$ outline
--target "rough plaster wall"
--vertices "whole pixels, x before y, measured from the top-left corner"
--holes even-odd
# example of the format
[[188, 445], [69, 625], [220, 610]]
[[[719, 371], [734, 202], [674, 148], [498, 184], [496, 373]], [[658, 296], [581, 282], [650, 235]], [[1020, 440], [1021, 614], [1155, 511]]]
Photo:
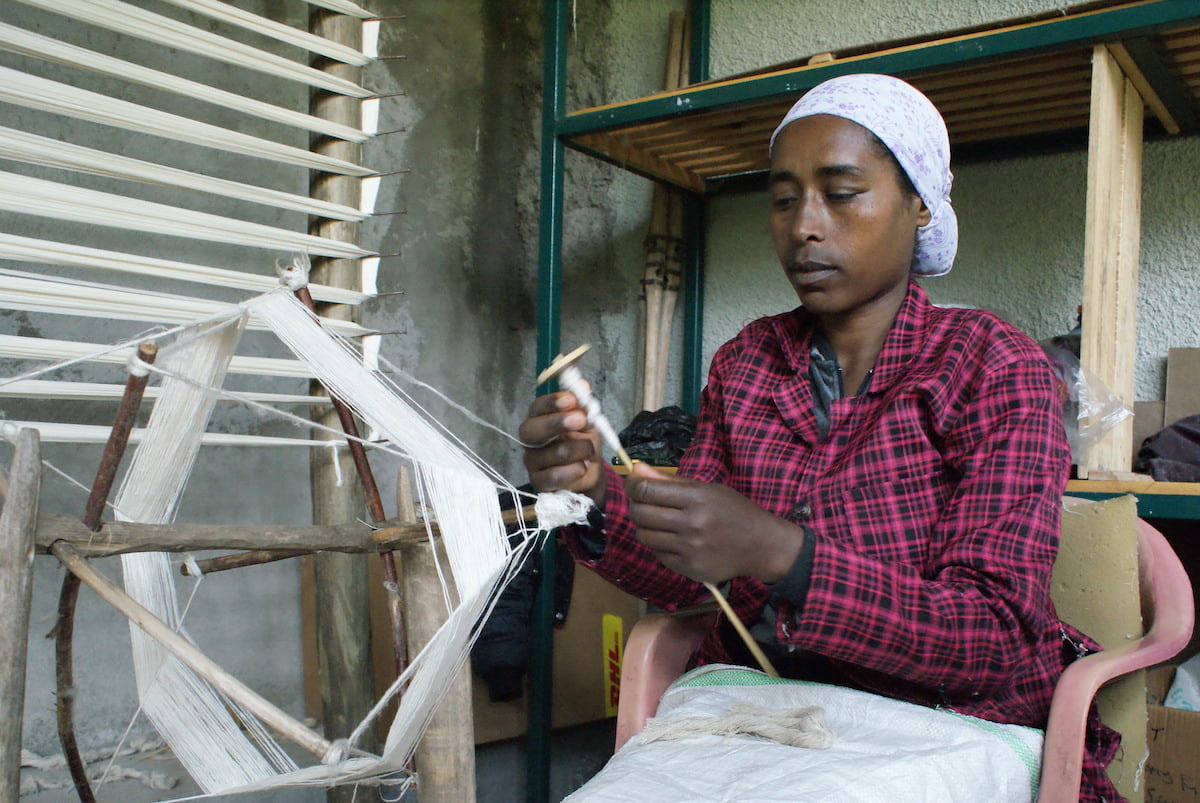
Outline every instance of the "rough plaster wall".
[[[378, 283], [382, 296], [366, 305], [365, 321], [385, 332], [382, 357], [434, 386], [484, 419], [512, 433], [532, 391], [537, 225], [538, 161], [535, 149], [540, 107], [540, 14], [537, 2], [495, 4], [471, 0], [440, 3], [395, 2], [394, 13], [408, 15], [395, 40], [381, 43], [381, 52], [404, 52], [405, 61], [388, 62], [378, 90], [405, 92], [386, 108], [381, 130], [406, 129], [373, 145], [367, 161], [379, 169], [408, 171], [385, 183], [379, 209], [405, 209], [405, 214], [382, 219], [378, 233], [381, 252], [399, 255], [383, 259]], [[452, 427], [488, 462], [509, 477], [520, 466], [518, 446], [500, 435], [468, 420], [434, 396], [417, 390], [415, 399]]]
[[[962, 228], [960, 254], [953, 274], [924, 283], [936, 302], [978, 305], [995, 309], [1038, 339], [1070, 329], [1081, 297], [1086, 154], [1077, 153], [956, 166], [953, 196]], [[1048, 0], [1006, 0], [987, 4], [920, 1], [901, 5], [880, 0], [847, 0], [843, 2], [762, 2], [758, 0], [731, 0], [713, 4], [712, 56], [713, 76], [737, 73], [808, 56], [821, 51], [921, 35], [1057, 9], [1065, 4]], [[1194, 255], [1200, 248], [1200, 234], [1195, 225], [1200, 198], [1192, 180], [1200, 166], [1200, 141], [1192, 138], [1150, 143], [1145, 147], [1142, 240], [1138, 312], [1138, 351], [1135, 398], [1162, 399], [1167, 348], [1200, 346], [1200, 310], [1184, 301], [1200, 295], [1200, 273]], [[765, 234], [765, 201], [758, 195], [718, 199], [711, 207], [706, 292], [705, 359], [749, 318], [793, 307], [794, 297], [783, 280]]]

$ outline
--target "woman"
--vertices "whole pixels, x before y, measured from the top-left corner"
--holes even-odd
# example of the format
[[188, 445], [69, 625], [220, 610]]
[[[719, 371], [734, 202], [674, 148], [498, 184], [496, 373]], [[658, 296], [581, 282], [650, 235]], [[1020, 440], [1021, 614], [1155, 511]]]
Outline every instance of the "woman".
[[[1048, 592], [1058, 540], [1060, 502], [1070, 463], [1055, 379], [1039, 348], [1023, 333], [987, 312], [934, 307], [913, 276], [937, 276], [950, 270], [957, 244], [946, 127], [931, 102], [908, 84], [887, 75], [837, 77], [813, 89], [794, 105], [772, 136], [769, 221], [776, 252], [801, 307], [753, 322], [717, 351], [703, 395], [695, 440], [673, 478], [642, 466], [624, 481], [600, 461], [599, 441], [571, 393], [536, 399], [520, 432], [527, 444], [525, 463], [537, 490], [568, 488], [589, 494], [603, 514], [567, 537], [575, 557], [625, 590], [669, 610], [704, 599], [704, 582], [727, 585], [728, 599], [785, 675], [822, 680], [1005, 723], [1044, 727], [1053, 688], [1064, 666], [1096, 645], [1056, 618]], [[1119, 800], [1104, 771], [1116, 746], [1115, 735], [1093, 718], [1081, 800]], [[749, 662], [733, 637], [721, 632], [701, 646], [699, 662]]]

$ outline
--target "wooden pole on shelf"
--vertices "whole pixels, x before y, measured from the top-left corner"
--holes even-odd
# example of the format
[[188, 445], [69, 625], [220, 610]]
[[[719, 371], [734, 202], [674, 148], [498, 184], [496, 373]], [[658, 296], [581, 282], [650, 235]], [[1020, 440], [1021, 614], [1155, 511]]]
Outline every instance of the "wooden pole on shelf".
[[[1140, 232], [1141, 174], [1143, 102], [1132, 82], [1125, 76], [1109, 48], [1102, 44], [1093, 48], [1091, 110], [1089, 135], [1081, 364], [1132, 409], [1134, 397], [1134, 366], [1136, 355], [1136, 309]], [[1095, 471], [1129, 471], [1132, 463], [1132, 420], [1127, 418], [1100, 438], [1080, 468], [1081, 477]]]
[[0, 518], [0, 610], [5, 613], [0, 618], [0, 800], [16, 802], [19, 796], [22, 731], [29, 620], [32, 600], [34, 539], [40, 490], [40, 466], [39, 442], [36, 430], [24, 429], [19, 433], [10, 472], [10, 483]]
[[[322, 722], [325, 734], [331, 738], [347, 737], [370, 710], [375, 699], [371, 668], [371, 634], [367, 593], [367, 555], [320, 553], [305, 561], [301, 576], [313, 589], [302, 602], [316, 636], [305, 640], [305, 651], [318, 667]], [[332, 457], [327, 449], [313, 448], [310, 475], [314, 524], [334, 524], [359, 519], [363, 503], [361, 494], [353, 482], [338, 486], [337, 477], [353, 470], [351, 458], [344, 449]], [[310, 32], [357, 49], [361, 46], [361, 22], [351, 17], [315, 7], [310, 11]], [[311, 197], [358, 208], [361, 197], [360, 179], [325, 173], [314, 173], [310, 185]], [[318, 91], [311, 96], [310, 111], [316, 116], [356, 127], [360, 124], [360, 102], [354, 98]], [[324, 284], [349, 289], [361, 287], [360, 261], [347, 259], [315, 259], [311, 278]], [[310, 226], [310, 233], [346, 242], [358, 242], [359, 226], [355, 222], [316, 218]], [[315, 137], [311, 150], [360, 164], [361, 145], [329, 137]], [[361, 68], [318, 57], [314, 66], [357, 83], [361, 80]], [[313, 414], [325, 428], [335, 428], [340, 424], [335, 409], [328, 407]], [[332, 318], [353, 319], [355, 310], [344, 305], [329, 305], [321, 314]], [[354, 788], [335, 788], [328, 791], [326, 800], [347, 803], [354, 799]], [[374, 732], [364, 735], [363, 749], [376, 752]], [[327, 430], [317, 429], [312, 437], [328, 440]]]
[[[676, 192], [657, 181], [653, 189], [651, 216], [645, 243], [646, 261], [642, 282], [644, 305], [641, 362], [642, 390], [640, 408], [652, 411], [659, 409], [663, 404], [666, 372], [669, 358], [672, 319], [678, 293], [681, 262], [678, 244], [681, 240], [681, 204]], [[669, 13], [667, 54], [665, 60], [663, 86], [665, 90], [676, 90], [685, 83], [687, 52], [685, 45], [686, 16], [678, 10]]]
[[[474, 738], [470, 666], [463, 664], [445, 698], [436, 711], [417, 748], [414, 758], [422, 803], [471, 803], [476, 799]], [[411, 543], [402, 548], [404, 615], [408, 641], [416, 652], [423, 649], [446, 620], [447, 612], [441, 604], [441, 585], [433, 550], [440, 547], [440, 539], [423, 543]], [[416, 520], [411, 480], [405, 467], [397, 484], [399, 512]]]

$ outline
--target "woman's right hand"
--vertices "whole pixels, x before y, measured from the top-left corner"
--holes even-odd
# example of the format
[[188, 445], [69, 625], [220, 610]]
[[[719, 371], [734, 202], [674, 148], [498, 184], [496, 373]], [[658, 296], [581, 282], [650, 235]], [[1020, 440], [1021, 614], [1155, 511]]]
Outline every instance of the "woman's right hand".
[[586, 413], [573, 393], [559, 392], [542, 396], [534, 400], [518, 432], [521, 442], [525, 444], [524, 461], [532, 487], [540, 493], [564, 489], [586, 494], [599, 506], [603, 505], [606, 486], [599, 433], [589, 425]]

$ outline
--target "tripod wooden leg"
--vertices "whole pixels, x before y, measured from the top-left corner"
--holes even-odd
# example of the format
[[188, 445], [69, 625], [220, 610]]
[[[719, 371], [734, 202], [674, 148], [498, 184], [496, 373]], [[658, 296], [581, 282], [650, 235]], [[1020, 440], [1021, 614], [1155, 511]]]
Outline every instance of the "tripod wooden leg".
[[29, 618], [31, 603], [34, 544], [40, 484], [40, 455], [38, 435], [35, 430], [25, 429], [18, 434], [17, 447], [10, 471], [8, 492], [0, 518], [0, 615], [0, 799], [16, 801], [19, 793], [21, 744]]

